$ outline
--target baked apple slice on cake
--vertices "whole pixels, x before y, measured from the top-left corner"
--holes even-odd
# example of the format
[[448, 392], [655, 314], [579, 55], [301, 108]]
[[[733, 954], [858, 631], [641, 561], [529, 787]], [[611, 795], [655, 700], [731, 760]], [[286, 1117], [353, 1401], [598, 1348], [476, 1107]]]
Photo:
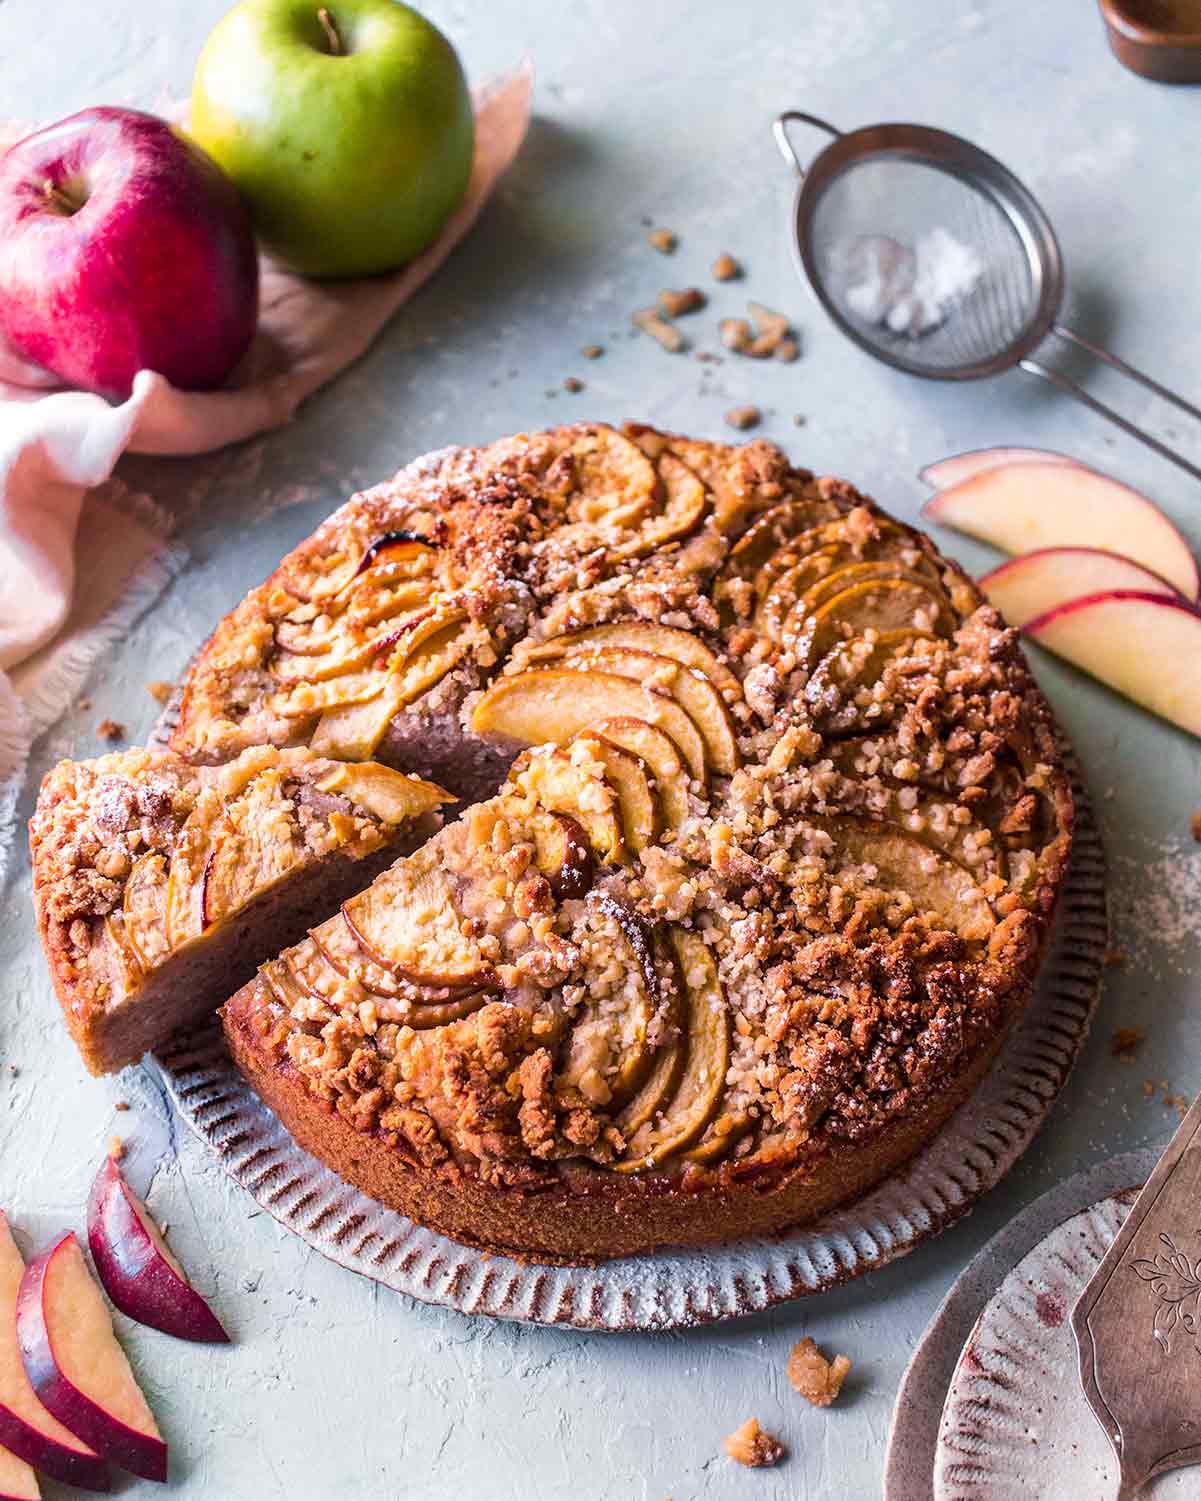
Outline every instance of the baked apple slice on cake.
[[128, 1065], [215, 1009], [228, 993], [230, 978], [245, 973], [371, 878], [385, 863], [435, 829], [439, 807], [453, 799], [439, 787], [374, 764], [351, 766], [319, 758], [306, 750], [250, 749], [222, 768], [192, 768], [171, 753], [136, 750], [57, 767], [45, 778], [31, 826], [34, 895], [43, 941], [56, 960], [54, 977], [69, 1028], [90, 1070], [104, 1074]]

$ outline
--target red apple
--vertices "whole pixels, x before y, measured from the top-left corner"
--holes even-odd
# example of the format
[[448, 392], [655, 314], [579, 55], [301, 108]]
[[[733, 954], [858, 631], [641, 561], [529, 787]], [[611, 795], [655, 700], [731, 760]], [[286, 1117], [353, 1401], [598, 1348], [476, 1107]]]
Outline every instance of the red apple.
[[44, 368], [65, 383], [124, 400], [141, 368], [155, 370], [183, 389], [219, 387], [249, 347], [258, 314], [258, 262], [248, 214], [235, 188], [206, 153], [164, 121], [139, 111], [104, 107], [84, 111], [26, 137], [0, 158], [0, 336], [19, 356]]
[[27, 1266], [19, 1288], [16, 1320], [18, 1341], [29, 1380], [42, 1403], [62, 1424], [121, 1468], [152, 1481], [167, 1481], [167, 1450], [151, 1412], [114, 1333], [108, 1308], [89, 1272], [75, 1236], [69, 1232]]
[[191, 1285], [183, 1269], [166, 1244], [146, 1208], [125, 1181], [115, 1160], [106, 1156], [94, 1182], [88, 1202], [88, 1243], [100, 1280], [114, 1305], [136, 1321], [189, 1341], [227, 1343], [229, 1337], [201, 1295]]
[[[18, 1291], [25, 1269], [23, 1259], [13, 1239], [4, 1214], [0, 1210], [0, 1444], [19, 1459], [55, 1479], [87, 1490], [108, 1491], [110, 1474], [103, 1458], [66, 1428], [40, 1402], [26, 1374], [17, 1339], [16, 1314]], [[6, 1495], [4, 1470], [0, 1466], [0, 1499]]]

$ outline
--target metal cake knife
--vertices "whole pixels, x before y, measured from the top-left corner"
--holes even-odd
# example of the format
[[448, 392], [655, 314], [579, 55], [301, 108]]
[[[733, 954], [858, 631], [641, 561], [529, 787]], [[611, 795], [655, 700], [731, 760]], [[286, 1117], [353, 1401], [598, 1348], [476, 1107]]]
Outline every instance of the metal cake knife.
[[1119, 1462], [1120, 1480], [1116, 1501], [1136, 1497], [1151, 1478], [1170, 1469], [1201, 1463], [1201, 1098], [1199, 1094], [1131, 1210], [1119, 1233], [1077, 1302], [1072, 1317], [1085, 1396], [1106, 1433]]

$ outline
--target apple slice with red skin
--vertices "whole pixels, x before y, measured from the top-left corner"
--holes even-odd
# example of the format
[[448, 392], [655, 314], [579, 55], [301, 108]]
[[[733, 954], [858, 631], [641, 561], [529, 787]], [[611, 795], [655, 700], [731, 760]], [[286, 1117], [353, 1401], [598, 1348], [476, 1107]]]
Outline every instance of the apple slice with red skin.
[[88, 1204], [88, 1243], [100, 1280], [114, 1305], [137, 1322], [186, 1340], [207, 1343], [229, 1343], [229, 1337], [203, 1297], [191, 1285], [183, 1269], [166, 1244], [142, 1201], [131, 1190], [111, 1155], [104, 1160], [94, 1181]]
[[1097, 548], [1044, 548], [1010, 560], [978, 579], [980, 589], [1010, 625], [1021, 628], [1032, 620], [1077, 598], [1120, 591], [1134, 591], [1178, 599], [1183, 598], [1169, 582], [1130, 559]]
[[16, 1322], [18, 1341], [28, 1377], [41, 1402], [65, 1426], [119, 1467], [151, 1481], [166, 1482], [168, 1453], [153, 1416], [113, 1331], [111, 1316], [88, 1270], [75, 1235], [69, 1232], [27, 1266], [18, 1291]]
[[[26, 1373], [16, 1335], [16, 1315], [18, 1292], [25, 1268], [23, 1258], [13, 1239], [4, 1214], [0, 1210], [0, 1444], [21, 1461], [36, 1467], [49, 1477], [85, 1490], [100, 1491], [110, 1490], [109, 1468], [104, 1458], [56, 1419], [39, 1400]], [[0, 1465], [0, 1501], [6, 1496], [2, 1486], [8, 1478]]]
[[1061, 465], [1077, 465], [1078, 461], [1053, 451], [1034, 448], [1000, 446], [975, 450], [948, 457], [924, 467], [918, 474], [919, 480], [937, 490], [947, 489], [981, 473], [1015, 464], [1038, 463]]
[[1198, 569], [1187, 543], [1167, 517], [1147, 497], [1109, 477], [1075, 464], [1025, 463], [984, 471], [935, 496], [922, 508], [923, 519], [964, 532], [1014, 555], [1052, 546], [1089, 546], [1123, 555], [1159, 574], [1192, 601], [1198, 597]]
[[1120, 591], [1076, 599], [1030, 621], [1025, 628], [1029, 637], [1135, 702], [1197, 737], [1201, 737], [1201, 612], [1182, 600], [1137, 591]]
[[31, 1466], [11, 1452], [0, 1447], [0, 1501], [41, 1501], [41, 1493], [36, 1476]]

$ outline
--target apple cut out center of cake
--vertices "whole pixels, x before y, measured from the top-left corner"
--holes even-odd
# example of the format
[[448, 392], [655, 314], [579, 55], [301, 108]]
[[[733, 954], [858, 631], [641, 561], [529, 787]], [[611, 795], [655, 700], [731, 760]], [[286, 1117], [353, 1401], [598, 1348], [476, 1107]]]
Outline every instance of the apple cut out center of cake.
[[[783, 1228], [863, 1191], [920, 1147], [973, 1088], [1029, 996], [1070, 849], [1072, 804], [1052, 721], [1011, 631], [953, 562], [844, 483], [798, 470], [765, 441], [734, 448], [627, 426], [580, 425], [432, 455], [345, 504], [220, 624], [188, 675], [171, 754], [201, 781], [258, 756], [319, 757], [329, 787], [343, 767], [346, 797], [367, 798], [357, 780], [407, 776], [434, 790], [421, 814], [375, 802], [375, 816], [408, 828], [408, 847], [371, 881], [362, 878], [299, 937], [254, 956], [262, 968], [222, 1009], [234, 1061], [302, 1145], [380, 1201], [460, 1238], [525, 1255], [577, 1259]], [[123, 880], [122, 908], [146, 958], [197, 941], [197, 869], [208, 868], [217, 912], [243, 911], [279, 873], [264, 855], [247, 881], [238, 850], [255, 845], [290, 773], [266, 763], [232, 806], [187, 815], [197, 834], [145, 855]], [[209, 858], [213, 826], [237, 831], [221, 863]]]

